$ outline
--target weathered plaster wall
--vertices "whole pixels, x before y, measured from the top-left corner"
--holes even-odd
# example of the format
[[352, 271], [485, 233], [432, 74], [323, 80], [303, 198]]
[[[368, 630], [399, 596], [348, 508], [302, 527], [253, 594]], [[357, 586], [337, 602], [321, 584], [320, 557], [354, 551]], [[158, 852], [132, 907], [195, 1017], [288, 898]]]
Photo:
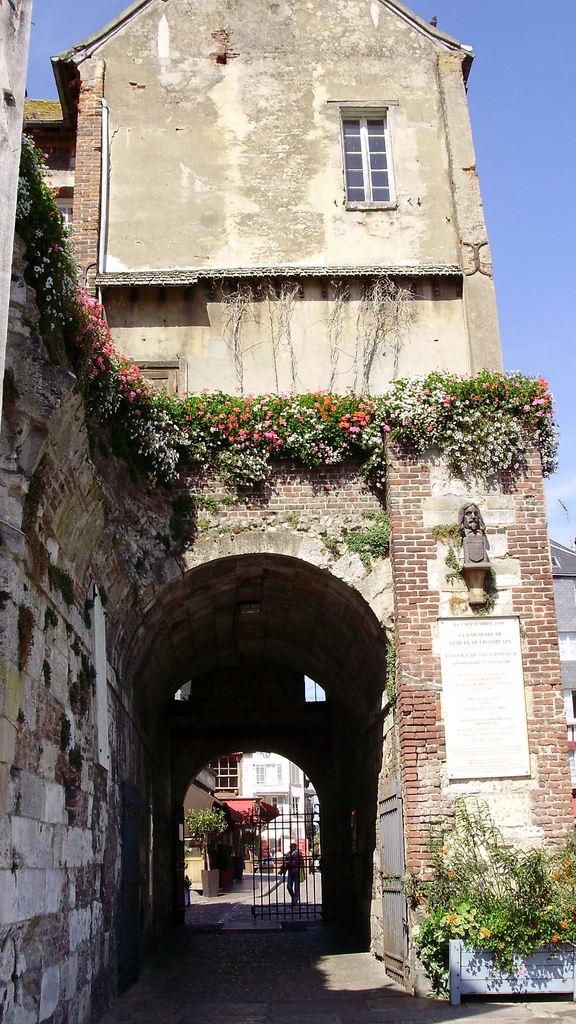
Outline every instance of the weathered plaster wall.
[[[115, 342], [123, 352], [140, 361], [179, 361], [181, 390], [222, 387], [248, 392], [321, 387], [383, 389], [392, 378], [443, 368], [466, 374], [485, 366], [502, 367], [489, 249], [478, 184], [463, 75], [464, 51], [429, 28], [401, 16], [385, 3], [355, 2], [226, 3], [164, 0], [148, 5], [110, 35], [77, 56], [81, 80], [74, 235], [79, 261], [91, 283], [96, 265]], [[344, 199], [340, 122], [340, 104], [387, 106], [397, 198], [390, 209], [350, 209]], [[412, 308], [382, 330], [367, 373], [365, 367], [366, 326], [360, 293], [371, 269], [396, 268], [395, 281], [413, 295]], [[105, 174], [109, 189], [100, 226], [96, 214], [103, 193], [101, 127], [102, 98], [110, 109]], [[241, 286], [252, 291], [238, 324], [239, 305], [223, 298], [214, 276], [222, 278], [228, 296]], [[327, 275], [320, 283], [306, 270]], [[349, 298], [335, 291], [350, 286]]]
[[[0, 381], [4, 377], [5, 354], [12, 259], [12, 249], [18, 179], [18, 173], [28, 51], [32, 5], [32, 0], [20, 0], [19, 4], [1, 4], [0, 10], [0, 193], [2, 200], [0, 207]], [[0, 414], [2, 409], [2, 397], [0, 393]]]
[[[102, 45], [98, 55], [106, 61], [105, 96], [110, 108], [111, 200], [106, 270], [113, 271], [142, 267], [239, 266], [267, 264], [385, 264], [456, 263], [459, 256], [436, 62], [442, 47], [381, 5], [340, 1], [335, 9], [321, 0], [310, 3], [243, 3], [232, 6], [219, 1], [184, 3], [174, 1], [153, 5]], [[339, 107], [339, 101], [390, 105], [393, 157], [398, 190], [397, 210], [344, 212]]]
[[355, 280], [286, 279], [282, 285], [269, 279], [252, 279], [223, 286], [202, 282], [190, 289], [110, 289], [105, 296], [108, 321], [117, 347], [137, 362], [175, 362], [179, 368], [179, 390], [223, 389], [232, 392], [258, 393], [323, 389], [381, 392], [393, 379], [443, 368], [462, 374], [471, 373], [471, 361], [467, 346], [461, 342], [466, 335], [461, 282], [457, 275], [431, 280], [426, 277], [383, 283], [375, 293], [371, 284]]

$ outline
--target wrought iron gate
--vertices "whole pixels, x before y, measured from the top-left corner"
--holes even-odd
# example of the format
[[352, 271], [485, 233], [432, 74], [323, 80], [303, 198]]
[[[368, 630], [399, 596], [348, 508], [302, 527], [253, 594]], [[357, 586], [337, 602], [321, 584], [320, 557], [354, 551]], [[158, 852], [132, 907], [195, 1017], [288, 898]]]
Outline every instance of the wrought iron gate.
[[[318, 808], [301, 814], [295, 813], [281, 814], [267, 822], [259, 818], [254, 827], [250, 853], [253, 876], [253, 899], [252, 912], [255, 918], [274, 918], [292, 920], [320, 918], [322, 909], [321, 880], [320, 820]], [[295, 843], [300, 854], [298, 879], [292, 878], [292, 895], [288, 892], [287, 873], [282, 873], [283, 859], [290, 849], [291, 843]]]
[[380, 833], [383, 927], [383, 957], [385, 968], [390, 977], [405, 984], [408, 952], [408, 935], [407, 904], [402, 884], [405, 868], [402, 804], [399, 779], [394, 779], [388, 791], [388, 795], [381, 801], [379, 809]]

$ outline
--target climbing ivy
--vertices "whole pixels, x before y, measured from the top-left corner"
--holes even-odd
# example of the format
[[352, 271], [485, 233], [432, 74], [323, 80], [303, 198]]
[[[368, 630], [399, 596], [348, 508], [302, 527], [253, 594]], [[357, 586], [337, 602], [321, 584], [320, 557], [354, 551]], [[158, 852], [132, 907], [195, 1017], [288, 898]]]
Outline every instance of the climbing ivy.
[[345, 531], [344, 540], [349, 550], [358, 554], [365, 568], [370, 569], [372, 565], [372, 560], [386, 557], [389, 549], [390, 533], [388, 516], [386, 512], [364, 511], [362, 514], [365, 519], [370, 520], [370, 525], [364, 530]]

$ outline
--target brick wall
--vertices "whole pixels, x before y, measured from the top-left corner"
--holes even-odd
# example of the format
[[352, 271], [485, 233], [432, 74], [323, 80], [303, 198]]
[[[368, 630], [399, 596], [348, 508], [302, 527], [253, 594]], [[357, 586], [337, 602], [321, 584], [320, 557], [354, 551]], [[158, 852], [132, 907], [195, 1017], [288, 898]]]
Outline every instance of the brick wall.
[[219, 511], [220, 518], [231, 524], [243, 520], [245, 516], [277, 516], [283, 513], [340, 514], [358, 517], [364, 511], [381, 511], [382, 504], [376, 493], [367, 485], [353, 462], [348, 461], [343, 464], [308, 470], [299, 466], [282, 463], [275, 465], [265, 486], [246, 490], [238, 501], [230, 505], [232, 492], [223, 486], [218, 476], [204, 474], [198, 477], [191, 476], [187, 478], [184, 493], [209, 496], [217, 501], [225, 501]]
[[430, 471], [426, 464], [391, 454], [387, 480], [391, 538], [391, 557], [395, 594], [395, 620], [398, 673], [397, 683], [398, 691], [397, 717], [401, 755], [400, 767], [403, 796], [407, 862], [416, 867], [426, 859], [429, 825], [449, 810], [449, 803], [441, 788], [440, 762], [445, 758], [444, 731], [440, 718], [441, 675], [439, 658], [432, 652], [432, 639], [438, 613], [438, 594], [430, 590], [428, 580], [428, 563], [436, 558], [436, 543], [430, 529], [424, 526], [422, 511], [424, 502], [431, 497]]
[[549, 548], [544, 490], [539, 455], [533, 455], [529, 460], [526, 475], [503, 480], [503, 490], [513, 495], [516, 514], [515, 521], [507, 530], [510, 555], [520, 560], [522, 580], [513, 595], [514, 609], [519, 615], [525, 634], [523, 656], [524, 678], [527, 694], [529, 744], [533, 760], [534, 787], [531, 792], [532, 820], [552, 837], [573, 827], [573, 811], [567, 796], [571, 791], [567, 754], [566, 722], [563, 701], [552, 573]]
[[[440, 608], [440, 591], [431, 585], [430, 565], [438, 566], [437, 547], [430, 524], [430, 509], [436, 500], [446, 522], [448, 487], [432, 488], [433, 464], [401, 457], [391, 450], [388, 475], [388, 504], [391, 532], [391, 559], [394, 584], [396, 637], [398, 661], [398, 698], [397, 711], [408, 864], [417, 869], [426, 862], [429, 826], [450, 812], [457, 797], [491, 800], [497, 791], [495, 819], [503, 827], [507, 802], [523, 788], [531, 809], [526, 826], [533, 833], [555, 839], [573, 826], [566, 739], [543, 484], [539, 456], [530, 457], [525, 475], [502, 480], [503, 501], [512, 499], [511, 507], [502, 505], [501, 525], [493, 525], [508, 573], [511, 563], [519, 568], [511, 589], [511, 608], [496, 609], [492, 614], [518, 614], [523, 638], [523, 663], [531, 769], [529, 780], [490, 780], [491, 790], [483, 789], [483, 782], [450, 784], [445, 777], [445, 739], [441, 705], [441, 661], [434, 645]], [[461, 484], [452, 483], [452, 523], [456, 522], [458, 508], [464, 495]], [[472, 500], [498, 503], [487, 491], [467, 492]], [[498, 578], [498, 556], [491, 559]], [[460, 594], [456, 614], [463, 614]]]
[[83, 63], [81, 70], [85, 74], [90, 73], [93, 77], [82, 79], [79, 98], [75, 172], [74, 201], [73, 239], [75, 256], [81, 272], [89, 287], [93, 286], [97, 267], [99, 234], [101, 174], [101, 143], [102, 101], [104, 93], [104, 62]]

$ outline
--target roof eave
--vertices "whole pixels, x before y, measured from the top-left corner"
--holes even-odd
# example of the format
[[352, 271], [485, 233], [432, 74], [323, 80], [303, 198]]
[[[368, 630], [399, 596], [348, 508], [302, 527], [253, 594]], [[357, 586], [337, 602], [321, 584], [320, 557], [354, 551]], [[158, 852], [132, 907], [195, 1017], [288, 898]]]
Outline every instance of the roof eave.
[[397, 266], [372, 265], [368, 266], [338, 265], [273, 265], [200, 267], [183, 270], [161, 268], [144, 270], [133, 270], [99, 273], [95, 283], [102, 288], [135, 287], [186, 287], [204, 280], [251, 278], [276, 278], [291, 277], [314, 278], [336, 277], [349, 278], [376, 277], [408, 278], [419, 277], [445, 277], [462, 278], [462, 269], [452, 264], [441, 265]]
[[[121, 29], [144, 8], [158, 2], [158, 0], [137, 0], [115, 18], [96, 32], [82, 40], [66, 51], [55, 55], [52, 59], [53, 64], [58, 61], [66, 63], [73, 61], [77, 64], [90, 57], [96, 48]], [[160, 0], [161, 3], [167, 0]]]
[[474, 59], [473, 47], [461, 43], [458, 39], [442, 31], [416, 14], [398, 0], [378, 0], [382, 5], [397, 13], [424, 34], [447, 49], [460, 52], [462, 56], [462, 69], [464, 81], [467, 82], [471, 66]]
[[77, 119], [77, 95], [76, 84], [78, 80], [78, 73], [75, 63], [62, 61], [57, 57], [52, 57], [51, 61], [63, 117], [63, 123], [75, 127]]

